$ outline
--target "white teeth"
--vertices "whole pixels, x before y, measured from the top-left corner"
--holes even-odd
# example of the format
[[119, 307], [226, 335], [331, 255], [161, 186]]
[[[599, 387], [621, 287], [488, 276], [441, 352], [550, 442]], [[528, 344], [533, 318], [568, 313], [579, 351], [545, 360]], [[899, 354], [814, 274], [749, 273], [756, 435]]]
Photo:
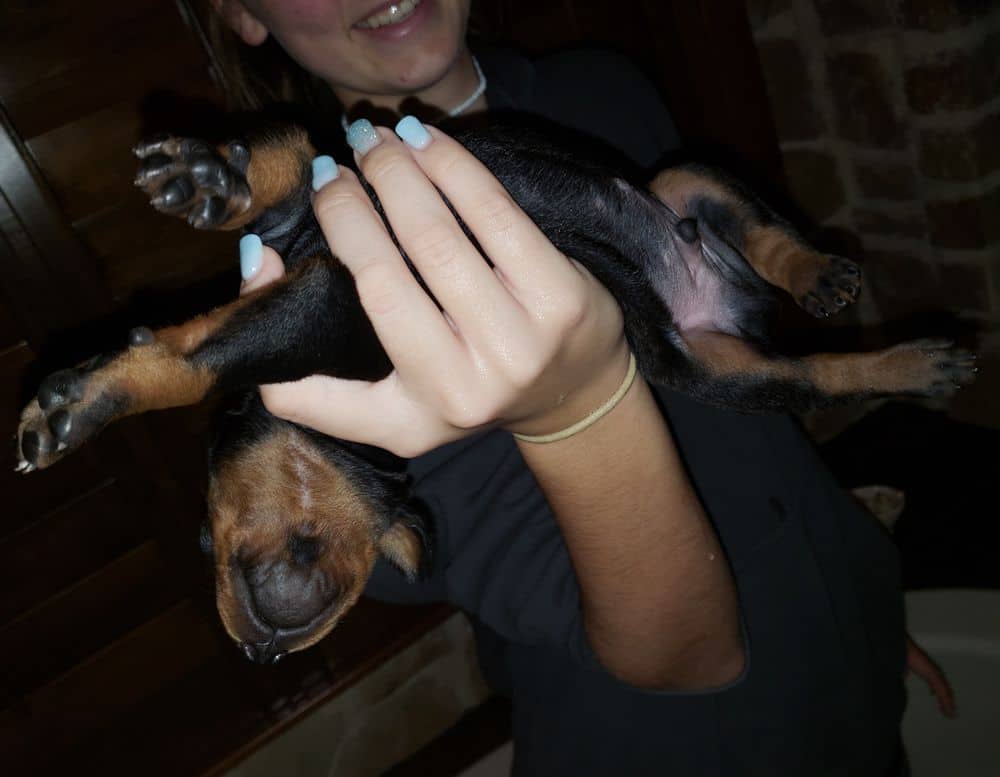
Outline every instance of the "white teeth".
[[400, 2], [391, 4], [387, 9], [371, 16], [356, 25], [358, 27], [365, 29], [375, 29], [400, 22], [410, 16], [419, 5], [422, 0], [401, 0]]

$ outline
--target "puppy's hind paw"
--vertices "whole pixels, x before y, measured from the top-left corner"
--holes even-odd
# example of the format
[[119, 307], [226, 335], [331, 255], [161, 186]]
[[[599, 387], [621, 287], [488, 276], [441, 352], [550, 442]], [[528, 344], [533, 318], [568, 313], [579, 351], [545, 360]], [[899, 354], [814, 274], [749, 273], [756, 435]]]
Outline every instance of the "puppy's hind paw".
[[830, 255], [824, 257], [825, 263], [820, 265], [809, 289], [798, 300], [801, 307], [817, 318], [825, 318], [838, 312], [857, 300], [861, 289], [861, 271], [857, 264], [840, 256]]
[[962, 387], [973, 382], [978, 371], [975, 354], [967, 349], [956, 347], [951, 340], [934, 338], [913, 341], [901, 344], [891, 350], [889, 369], [896, 371], [904, 383], [901, 393], [938, 398], [950, 397]]

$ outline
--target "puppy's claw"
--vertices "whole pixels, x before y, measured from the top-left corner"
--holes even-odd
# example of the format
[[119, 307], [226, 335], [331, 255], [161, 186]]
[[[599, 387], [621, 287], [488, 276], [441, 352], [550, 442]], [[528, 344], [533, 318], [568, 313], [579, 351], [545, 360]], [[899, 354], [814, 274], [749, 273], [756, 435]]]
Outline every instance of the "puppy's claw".
[[164, 134], [159, 134], [142, 141], [133, 146], [133, 153], [136, 157], [141, 159], [153, 154], [163, 152], [168, 145], [176, 146], [176, 141], [171, 136]]
[[909, 374], [911, 383], [904, 393], [941, 398], [951, 396], [964, 386], [974, 382], [976, 374], [976, 355], [971, 351], [956, 347], [952, 340], [945, 338], [928, 338], [898, 345], [893, 350], [899, 361], [889, 369], [899, 369], [902, 374]]
[[816, 318], [825, 318], [838, 312], [855, 302], [861, 290], [859, 280], [861, 274], [859, 268], [851, 261], [839, 256], [829, 255], [822, 257], [824, 263], [811, 283], [804, 296], [799, 298], [799, 305]]

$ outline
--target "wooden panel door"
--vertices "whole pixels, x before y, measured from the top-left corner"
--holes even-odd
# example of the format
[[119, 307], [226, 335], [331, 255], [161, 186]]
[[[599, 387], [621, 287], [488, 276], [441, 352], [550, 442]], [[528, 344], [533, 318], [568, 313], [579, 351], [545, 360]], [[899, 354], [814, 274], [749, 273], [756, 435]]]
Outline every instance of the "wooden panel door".
[[[395, 608], [365, 602], [354, 621], [321, 647], [264, 670], [248, 664], [222, 630], [214, 605], [214, 590], [197, 548], [198, 528], [204, 516], [206, 408], [170, 411], [120, 422], [51, 470], [16, 476], [12, 450], [0, 473], [0, 758], [5, 774], [49, 774], [80, 768], [107, 774], [197, 774], [215, 769], [349, 683], [444, 616], [446, 608]], [[0, 40], [0, 421], [8, 436], [16, 430], [18, 414], [44, 374], [119, 344], [131, 325], [166, 323], [233, 297], [239, 287], [234, 234], [198, 233], [153, 211], [131, 184], [136, 165], [129, 149], [143, 134], [181, 124], [198, 124], [219, 109], [206, 52], [186, 6], [159, 0], [112, 0], [96, 5], [56, 1], [4, 3]]]
[[[0, 422], [10, 435], [16, 428], [18, 412], [44, 373], [120, 343], [135, 300], [178, 284], [209, 277], [232, 265], [232, 246], [195, 239], [180, 224], [164, 223], [131, 188], [134, 163], [128, 150], [147, 124], [146, 99], [155, 90], [185, 92], [213, 100], [204, 54], [172, 3], [108, 2], [87, 14], [74, 2], [6, 3], [0, 36]], [[9, 465], [0, 468], [4, 507], [0, 528], [0, 668], [3, 684], [0, 760], [34, 774], [60, 768], [69, 749], [111, 727], [137, 701], [178, 681], [209, 657], [228, 648], [211, 614], [211, 587], [196, 552], [197, 528], [204, 513], [199, 469], [181, 462], [203, 460], [197, 414], [175, 414], [174, 419], [134, 419], [116, 426], [53, 469], [18, 477]]]

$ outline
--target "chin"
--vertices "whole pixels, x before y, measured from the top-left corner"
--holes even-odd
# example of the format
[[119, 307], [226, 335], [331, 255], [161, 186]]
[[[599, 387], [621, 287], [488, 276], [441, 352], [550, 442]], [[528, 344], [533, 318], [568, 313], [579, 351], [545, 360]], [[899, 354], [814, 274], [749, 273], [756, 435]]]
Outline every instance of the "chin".
[[400, 91], [409, 94], [417, 93], [433, 86], [446, 76], [458, 58], [461, 49], [456, 49], [446, 52], [436, 50], [433, 54], [421, 55], [411, 68], [405, 69], [400, 73], [394, 87]]
[[455, 63], [464, 48], [462, 44], [450, 30], [443, 30], [438, 34], [429, 36], [404, 52], [400, 52], [397, 67], [392, 69], [395, 74], [391, 88], [410, 93], [414, 93], [431, 87], [443, 78]]

